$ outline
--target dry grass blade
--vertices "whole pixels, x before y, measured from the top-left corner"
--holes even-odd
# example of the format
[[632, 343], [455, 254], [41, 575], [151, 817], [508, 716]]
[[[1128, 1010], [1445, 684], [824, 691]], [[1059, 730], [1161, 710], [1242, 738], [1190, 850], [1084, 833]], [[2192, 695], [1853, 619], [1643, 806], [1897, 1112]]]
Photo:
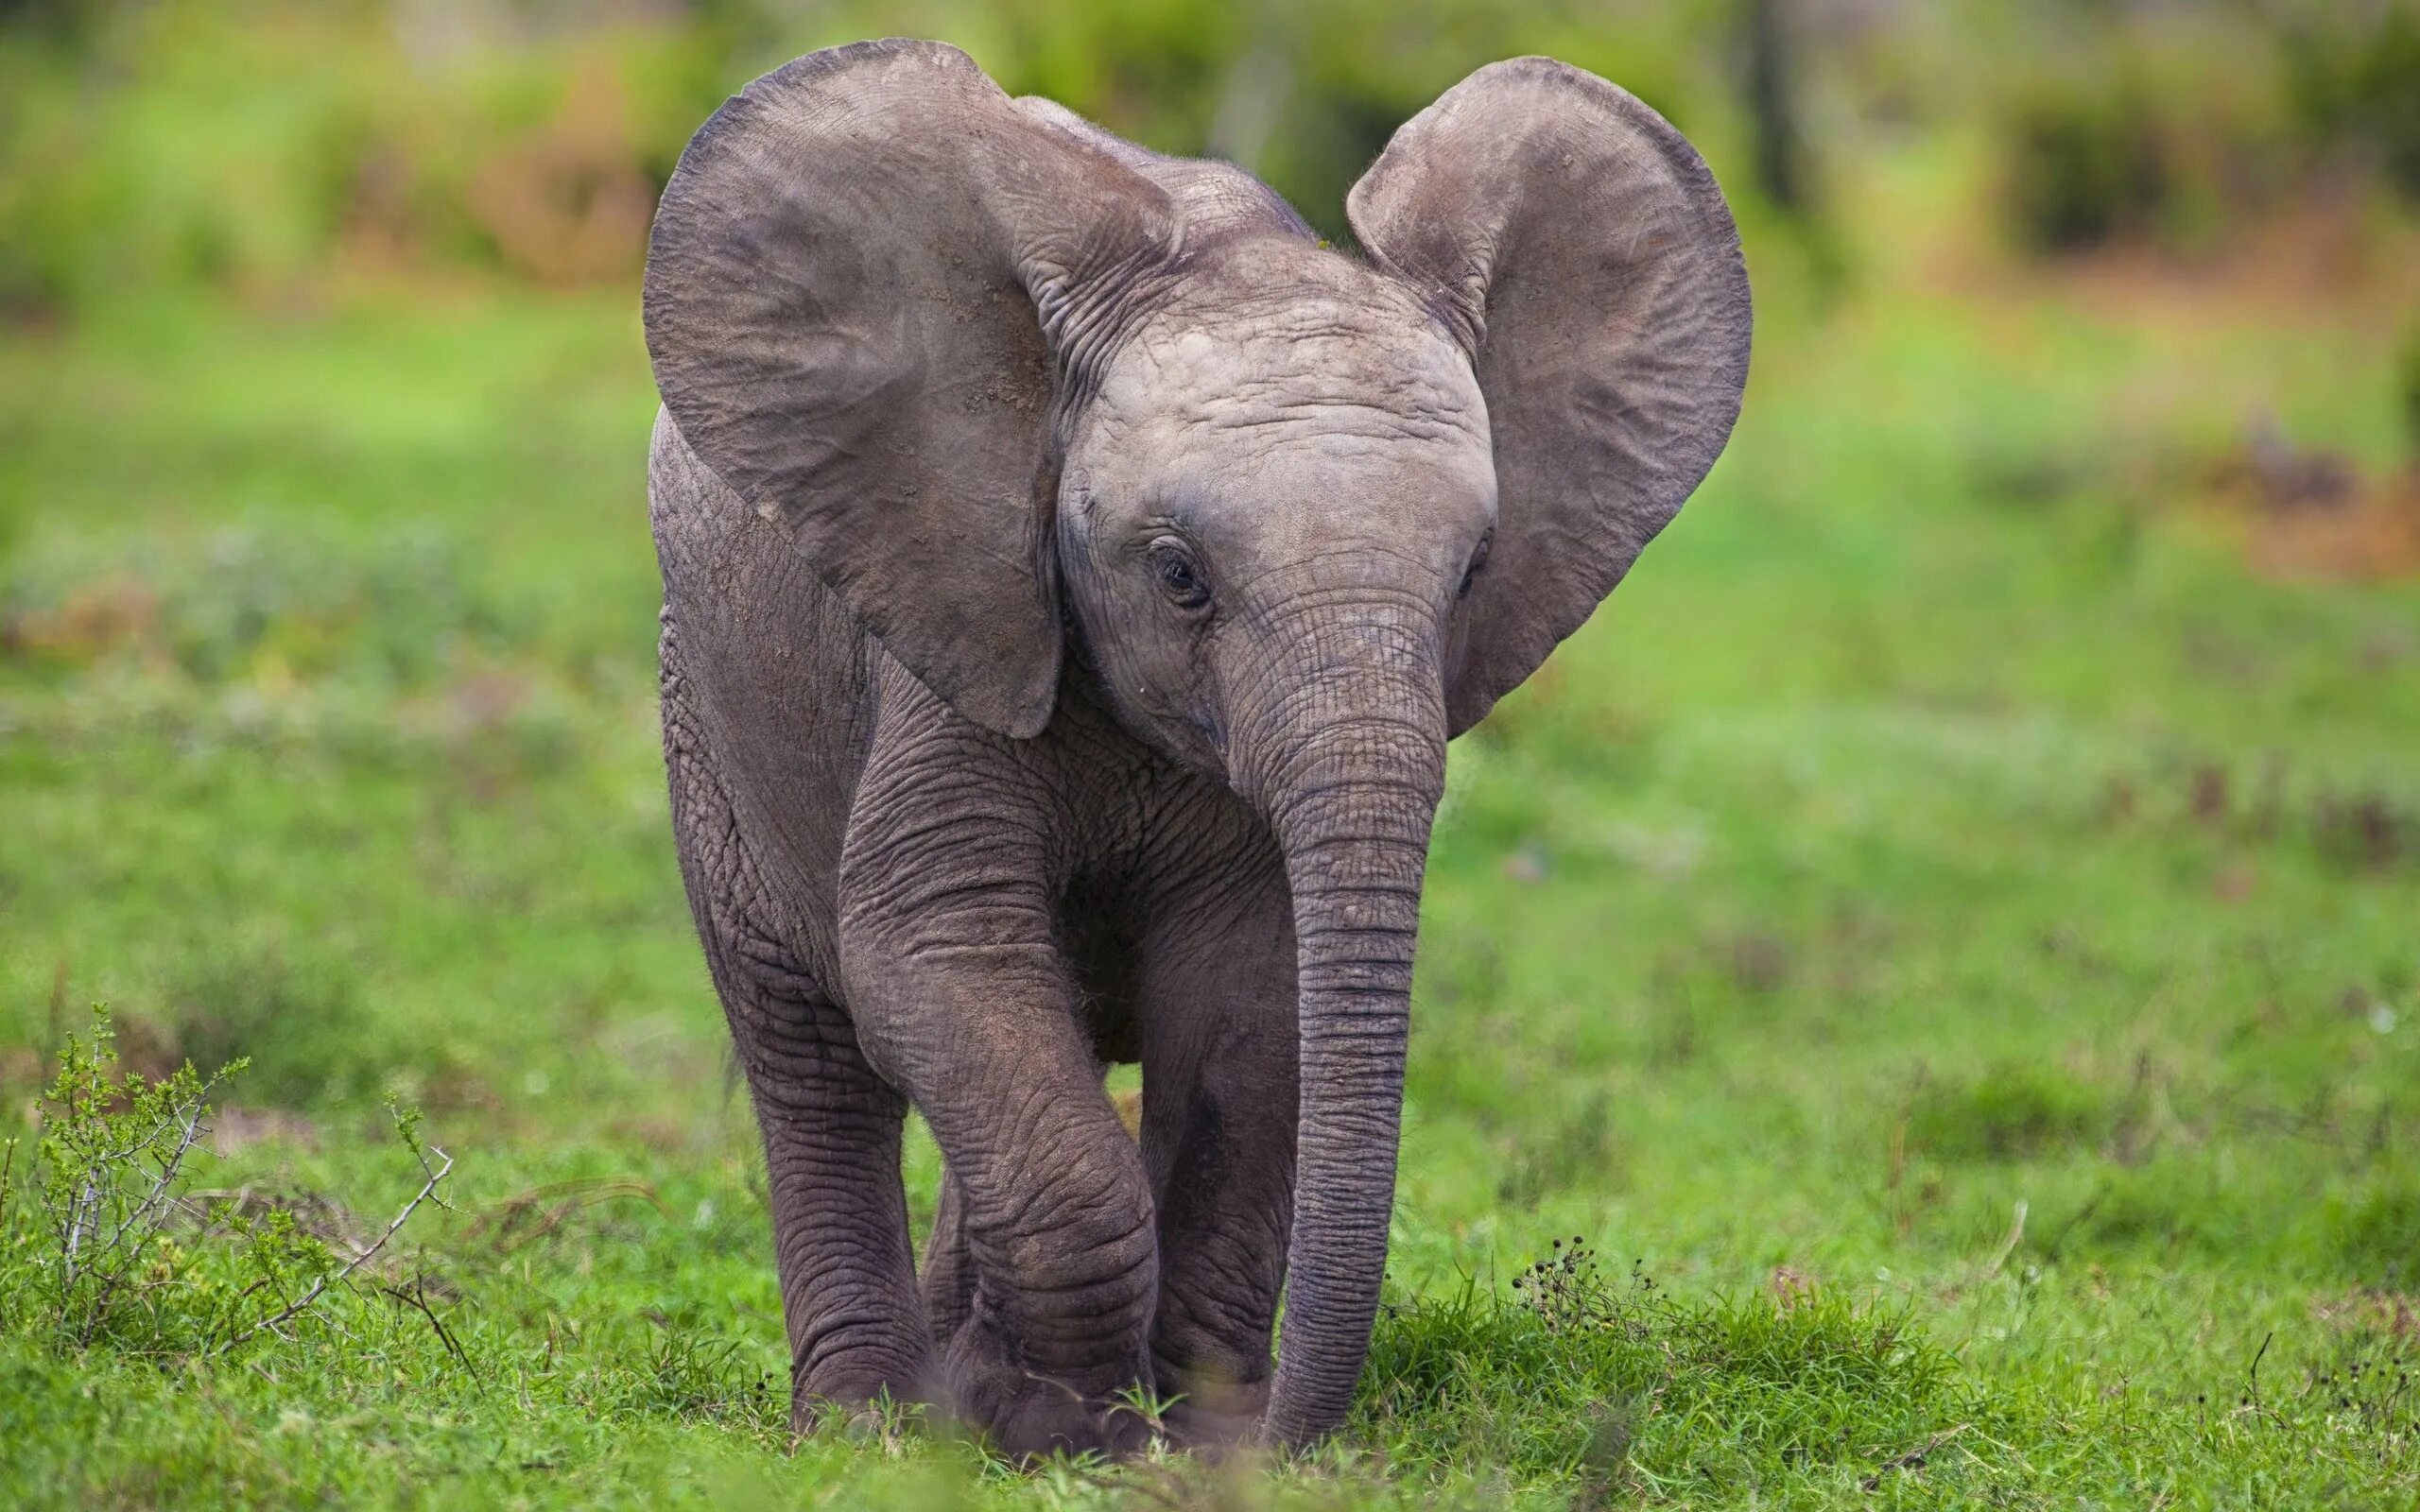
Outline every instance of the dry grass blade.
[[627, 1198], [644, 1201], [667, 1216], [669, 1212], [654, 1186], [632, 1177], [597, 1177], [574, 1179], [530, 1188], [479, 1212], [464, 1229], [464, 1237], [474, 1241], [492, 1231], [498, 1249], [507, 1254], [551, 1232], [576, 1211], [606, 1202]]
[[1874, 1472], [1860, 1479], [1858, 1484], [1861, 1490], [1872, 1492], [1879, 1489], [1886, 1475], [1895, 1472], [1922, 1470], [1930, 1455], [1942, 1446], [1966, 1431], [1970, 1425], [1962, 1423], [1929, 1436], [1921, 1446], [1881, 1462]]

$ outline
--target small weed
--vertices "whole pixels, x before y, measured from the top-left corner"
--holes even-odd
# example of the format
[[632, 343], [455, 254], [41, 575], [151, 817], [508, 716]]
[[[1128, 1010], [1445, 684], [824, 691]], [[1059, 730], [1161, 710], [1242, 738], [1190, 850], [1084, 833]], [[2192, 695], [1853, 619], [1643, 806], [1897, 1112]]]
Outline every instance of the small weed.
[[23, 1192], [0, 1183], [0, 1315], [9, 1327], [72, 1351], [105, 1345], [133, 1356], [184, 1358], [227, 1355], [306, 1323], [344, 1330], [321, 1306], [376, 1257], [422, 1204], [434, 1199], [453, 1162], [420, 1141], [417, 1113], [394, 1110], [395, 1133], [420, 1163], [426, 1181], [382, 1233], [340, 1255], [326, 1228], [306, 1223], [298, 1207], [190, 1193], [191, 1163], [206, 1158], [212, 1092], [246, 1067], [239, 1058], [205, 1079], [189, 1063], [157, 1080], [130, 1072], [119, 1076], [109, 1013], [96, 1006], [90, 1039], [68, 1035], [56, 1076], [43, 1097], [41, 1126]]
[[2356, 1329], [2335, 1339], [2280, 1408], [2368, 1435], [2420, 1435], [2420, 1337], [2388, 1329]]
[[655, 1314], [646, 1318], [650, 1327], [630, 1377], [638, 1392], [626, 1405], [638, 1412], [687, 1418], [731, 1422], [767, 1432], [776, 1431], [787, 1412], [787, 1383], [778, 1382], [752, 1358], [742, 1340], [710, 1335], [696, 1315]]
[[[163, 1310], [156, 1301], [185, 1267], [186, 1255], [166, 1233], [187, 1162], [206, 1131], [209, 1093], [245, 1064], [238, 1059], [205, 1080], [189, 1064], [156, 1082], [132, 1074], [120, 1082], [110, 1075], [117, 1058], [107, 1016], [97, 1009], [91, 1040], [68, 1036], [58, 1073], [44, 1093], [44, 1116], [31, 1176], [32, 1211], [26, 1215], [46, 1240], [46, 1250], [18, 1280], [29, 1281], [26, 1313], [40, 1317], [59, 1339], [81, 1349], [101, 1335], [159, 1337], [166, 1321], [199, 1322], [200, 1338], [208, 1339], [216, 1319], [194, 1309]], [[310, 1240], [294, 1232], [289, 1223], [264, 1227], [258, 1264], [269, 1276], [313, 1260]]]
[[[1594, 1250], [1575, 1237], [1515, 1276], [1509, 1300], [1466, 1284], [1459, 1293], [1398, 1302], [1386, 1309], [1364, 1380], [1359, 1432], [1384, 1439], [1397, 1424], [1421, 1423], [1419, 1441], [1392, 1444], [1389, 1455], [1444, 1466], [1493, 1467], [1576, 1481], [1600, 1497], [1616, 1486], [1646, 1483], [1671, 1496], [1682, 1484], [1714, 1490], [1813, 1464], [1863, 1462], [1952, 1427], [1965, 1397], [1946, 1352], [1926, 1341], [1904, 1312], [1808, 1286], [1781, 1297], [1760, 1292], [1737, 1297], [1685, 1298], [1667, 1292], [1638, 1262], [1619, 1281], [1604, 1276]], [[1718, 1439], [1691, 1432], [1692, 1423], [1726, 1423]]]

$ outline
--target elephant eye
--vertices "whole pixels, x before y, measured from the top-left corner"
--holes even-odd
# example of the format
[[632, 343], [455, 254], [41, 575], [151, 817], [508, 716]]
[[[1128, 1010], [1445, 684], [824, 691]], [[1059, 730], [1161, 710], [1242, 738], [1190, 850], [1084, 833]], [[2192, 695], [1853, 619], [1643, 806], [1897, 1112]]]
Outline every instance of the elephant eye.
[[1487, 561], [1492, 547], [1493, 528], [1483, 534], [1474, 551], [1457, 590], [1458, 600], [1468, 596], [1478, 574]]
[[1151, 544], [1150, 561], [1163, 590], [1172, 602], [1188, 610], [1197, 610], [1207, 606], [1211, 596], [1209, 587], [1184, 543], [1172, 537], [1163, 537]]

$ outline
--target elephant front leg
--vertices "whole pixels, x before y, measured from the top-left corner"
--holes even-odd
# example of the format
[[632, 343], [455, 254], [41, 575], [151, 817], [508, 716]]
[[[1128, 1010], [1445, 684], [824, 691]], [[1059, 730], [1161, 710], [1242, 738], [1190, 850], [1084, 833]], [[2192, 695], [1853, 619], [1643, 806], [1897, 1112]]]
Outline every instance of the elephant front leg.
[[944, 1156], [950, 1191], [926, 1283], [928, 1297], [963, 1312], [941, 1357], [948, 1391], [960, 1413], [1012, 1455], [1136, 1448], [1145, 1425], [1119, 1410], [1119, 1397], [1148, 1380], [1147, 1339], [1158, 1280], [1152, 1210], [1139, 1155], [1104, 1094], [1047, 947], [932, 950], [866, 971], [888, 981], [882, 1009], [858, 1009], [878, 1058], [925, 1115]]
[[1069, 975], [1053, 941], [1037, 849], [999, 822], [942, 827], [902, 819], [895, 828], [877, 811], [856, 825], [844, 871], [840, 958], [851, 1009], [870, 1055], [925, 1117], [944, 1156], [949, 1191], [927, 1295], [964, 1314], [941, 1352], [948, 1392], [959, 1412], [1011, 1455], [1139, 1448], [1147, 1428], [1118, 1399], [1149, 1379], [1148, 1340], [1158, 1280], [1152, 1208], [1139, 1151], [1118, 1122], [1077, 1020]]

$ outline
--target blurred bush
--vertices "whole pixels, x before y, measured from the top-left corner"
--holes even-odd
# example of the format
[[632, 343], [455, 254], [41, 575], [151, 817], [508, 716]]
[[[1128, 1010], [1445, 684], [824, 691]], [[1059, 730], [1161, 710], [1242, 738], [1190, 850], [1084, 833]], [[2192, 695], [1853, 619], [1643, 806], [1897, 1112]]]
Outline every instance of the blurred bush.
[[2250, 220], [2290, 211], [2315, 190], [2337, 194], [2382, 181], [2420, 199], [2420, 7], [2407, 0], [2346, 4], [2283, 1], [2277, 4], [2187, 7], [2117, 5], [2045, 7], [1999, 96], [1992, 129], [2001, 160], [2002, 205], [2013, 233], [2031, 251], [2058, 253], [2132, 239], [2187, 254], [2208, 251]]
[[0, 301], [18, 306], [76, 307], [146, 284], [220, 286], [255, 297], [306, 290], [316, 279], [455, 268], [493, 269], [545, 284], [627, 276], [635, 268], [654, 195], [689, 130], [723, 95], [723, 48], [708, 25], [452, 31], [435, 8], [262, 0], [218, 5], [168, 1], [87, 8], [76, 26], [12, 27], [3, 78], [13, 88], [0, 160]]
[[2086, 44], [2025, 74], [2007, 95], [1999, 127], [2008, 211], [2019, 241], [2034, 251], [2070, 251], [2122, 238], [2149, 241], [2181, 252], [2206, 251], [2229, 227], [2278, 206], [2302, 180], [2308, 164], [2285, 97], [2276, 45], [2254, 26], [2096, 27]]
[[2283, 54], [2289, 95], [2306, 129], [2322, 150], [2357, 156], [2382, 172], [2408, 197], [2420, 202], [2420, 6], [2406, 0], [2328, 7], [2288, 32]]
[[526, 609], [479, 592], [472, 563], [458, 542], [407, 524], [379, 533], [370, 549], [347, 549], [325, 531], [228, 528], [197, 541], [141, 542], [132, 550], [94, 562], [54, 549], [0, 565], [0, 651], [30, 668], [62, 671], [115, 667], [169, 675], [197, 686], [337, 679], [391, 692], [423, 689], [526, 649], [535, 630]]
[[1999, 203], [2024, 246], [2056, 251], [2132, 236], [2195, 250], [2245, 218], [2277, 209], [2321, 174], [2420, 184], [2420, 0], [2266, 0], [2198, 7], [2086, 0], [2040, 7], [1976, 0], [0, 0], [0, 315], [60, 316], [151, 288], [203, 287], [277, 305], [393, 278], [497, 278], [544, 286], [628, 281], [637, 271], [653, 200], [691, 131], [736, 84], [799, 52], [863, 36], [944, 37], [967, 47], [1012, 93], [1044, 93], [1152, 147], [1231, 158], [1265, 177], [1325, 233], [1343, 240], [1342, 198], [1397, 125], [1483, 60], [1546, 52], [1616, 79], [1682, 125], [1717, 166], [1754, 240], [1787, 212], [1806, 227], [1827, 144], [1841, 157], [1862, 150], [1857, 131], [1975, 123], [1986, 132], [2002, 167]]
[[1332, 234], [1342, 234], [1342, 195], [1397, 126], [1482, 59], [1547, 50], [1613, 76], [1677, 117], [1685, 95], [1720, 94], [1723, 81], [1690, 43], [1720, 29], [1729, 0], [1645, 7], [1613, 19], [1570, 0], [1346, 0], [1323, 6], [1239, 8], [1213, 0], [838, 3], [792, 8], [769, 0], [573, 6], [520, 0], [442, 4], [435, 0], [49, 0], [0, 15], [0, 309], [61, 314], [148, 286], [213, 286], [258, 300], [305, 299], [330, 285], [406, 274], [497, 275], [543, 285], [629, 280], [638, 268], [653, 201], [689, 134], [734, 87], [794, 54], [860, 36], [944, 36], [970, 47], [1011, 93], [1045, 93], [1155, 148], [1228, 156], [1260, 171]]
[[2009, 209], [2019, 235], [2036, 250], [2058, 250], [2095, 245], [2157, 217], [2163, 208], [2170, 179], [2158, 124], [2143, 94], [2125, 80], [2084, 80], [2053, 75], [2033, 82], [2014, 96], [2005, 124]]

